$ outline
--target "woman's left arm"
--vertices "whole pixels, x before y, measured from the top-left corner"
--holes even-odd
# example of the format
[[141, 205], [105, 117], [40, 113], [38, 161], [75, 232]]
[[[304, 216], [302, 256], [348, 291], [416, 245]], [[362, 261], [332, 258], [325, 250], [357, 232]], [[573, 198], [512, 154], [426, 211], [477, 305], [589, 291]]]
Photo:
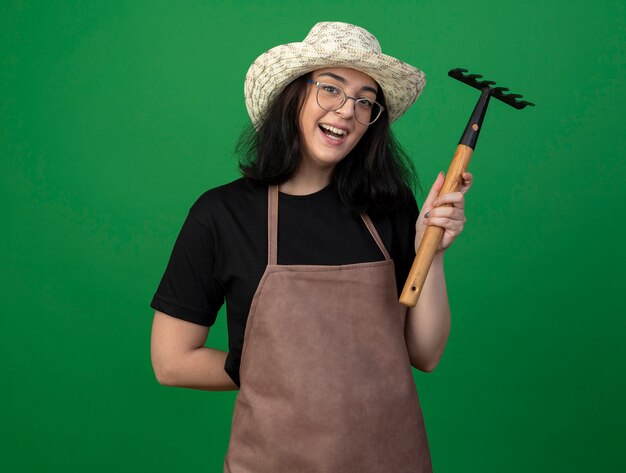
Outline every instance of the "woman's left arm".
[[[462, 231], [466, 220], [464, 209], [465, 205], [465, 195], [472, 185], [473, 177], [471, 173], [464, 173], [460, 190], [438, 196], [444, 182], [444, 175], [442, 171], [438, 176], [429, 193], [416, 223], [415, 247], [417, 251], [427, 225], [439, 226], [445, 230], [422, 290], [417, 305], [408, 310], [405, 328], [405, 337], [411, 364], [421, 371], [430, 372], [435, 369], [444, 351], [450, 330], [450, 311], [444, 273], [444, 253]], [[441, 206], [445, 204], [451, 204], [451, 206]]]

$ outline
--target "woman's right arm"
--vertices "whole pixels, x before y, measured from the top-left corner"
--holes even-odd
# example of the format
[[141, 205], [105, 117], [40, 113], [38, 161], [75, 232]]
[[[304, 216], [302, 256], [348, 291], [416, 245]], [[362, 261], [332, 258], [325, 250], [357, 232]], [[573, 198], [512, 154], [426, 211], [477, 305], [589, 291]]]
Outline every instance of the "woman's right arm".
[[209, 328], [156, 311], [153, 321], [151, 340], [151, 356], [153, 368], [158, 382], [163, 385], [215, 391], [234, 390], [239, 389], [224, 369], [224, 364], [227, 353], [220, 350], [209, 348], [204, 346], [209, 332]]

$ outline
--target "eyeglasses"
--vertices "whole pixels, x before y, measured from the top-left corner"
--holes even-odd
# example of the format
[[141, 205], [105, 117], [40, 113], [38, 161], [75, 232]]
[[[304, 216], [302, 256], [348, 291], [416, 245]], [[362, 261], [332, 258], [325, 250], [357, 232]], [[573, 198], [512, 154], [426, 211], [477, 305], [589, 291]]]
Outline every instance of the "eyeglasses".
[[318, 82], [308, 79], [307, 82], [313, 84], [317, 87], [316, 99], [319, 106], [326, 111], [336, 111], [342, 107], [348, 99], [354, 100], [354, 114], [357, 121], [364, 125], [369, 125], [375, 122], [380, 116], [384, 110], [384, 107], [375, 101], [366, 97], [352, 97], [347, 95], [340, 87], [328, 83]]

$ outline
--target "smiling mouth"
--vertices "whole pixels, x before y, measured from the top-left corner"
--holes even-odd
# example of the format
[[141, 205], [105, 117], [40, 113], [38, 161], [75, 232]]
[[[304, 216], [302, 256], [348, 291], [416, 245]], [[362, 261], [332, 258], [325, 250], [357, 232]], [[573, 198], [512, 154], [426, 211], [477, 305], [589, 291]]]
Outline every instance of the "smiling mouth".
[[334, 140], [338, 141], [342, 139], [347, 136], [348, 132], [349, 131], [341, 129], [328, 125], [324, 124], [320, 124], [319, 127], [324, 134], [330, 138]]

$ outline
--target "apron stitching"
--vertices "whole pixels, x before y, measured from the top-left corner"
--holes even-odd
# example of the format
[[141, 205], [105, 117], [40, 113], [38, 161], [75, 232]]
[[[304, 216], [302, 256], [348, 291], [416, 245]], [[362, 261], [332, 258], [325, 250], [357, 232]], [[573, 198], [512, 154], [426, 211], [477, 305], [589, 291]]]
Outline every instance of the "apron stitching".
[[254, 338], [250, 338], [250, 334], [252, 333], [256, 314], [259, 303], [262, 290], [273, 270], [268, 265], [255, 292], [249, 315], [246, 322], [246, 328], [244, 332], [244, 338], [240, 362], [240, 386], [241, 384], [241, 376], [245, 363], [246, 358], [245, 354], [250, 343], [246, 343], [246, 341], [254, 340]]
[[268, 268], [272, 268], [274, 272], [283, 272], [287, 271], [300, 272], [325, 272], [346, 271], [366, 268], [370, 267], [389, 266], [395, 267], [392, 260], [381, 260], [377, 261], [360, 263], [356, 263], [344, 265], [301, 265], [303, 264], [296, 265], [268, 265]]

